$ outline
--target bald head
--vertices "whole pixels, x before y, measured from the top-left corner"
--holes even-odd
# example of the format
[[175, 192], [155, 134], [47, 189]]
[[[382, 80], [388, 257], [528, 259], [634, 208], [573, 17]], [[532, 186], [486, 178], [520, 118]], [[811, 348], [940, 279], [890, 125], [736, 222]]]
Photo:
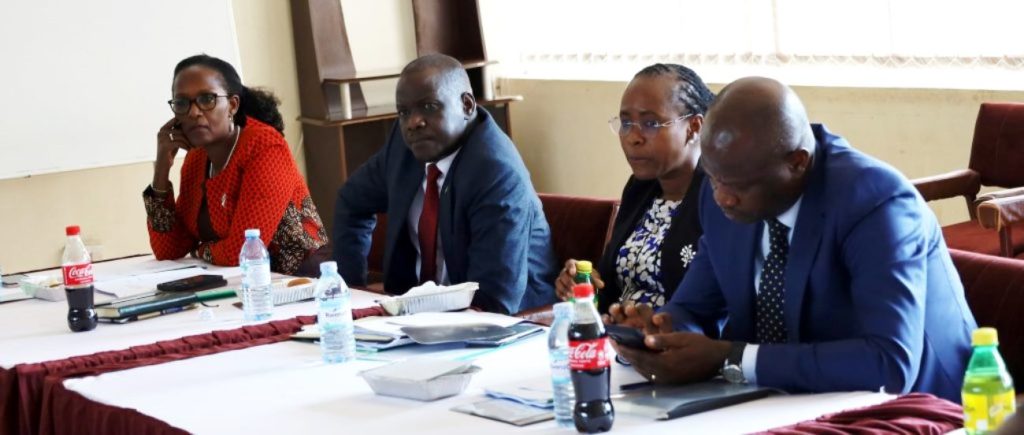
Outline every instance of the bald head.
[[747, 77], [729, 84], [721, 91], [706, 115], [701, 140], [704, 166], [716, 189], [716, 201], [731, 218], [742, 221], [753, 221], [775, 216], [784, 211], [802, 194], [805, 179], [812, 162], [815, 146], [815, 139], [802, 103], [790, 88], [774, 80], [761, 77]]
[[402, 79], [414, 75], [428, 75], [433, 77], [438, 91], [447, 94], [460, 95], [465, 92], [473, 93], [467, 73], [460, 62], [455, 58], [442, 54], [436, 53], [422, 56], [412, 61], [404, 67], [401, 74]]
[[805, 109], [801, 101], [790, 88], [775, 80], [762, 77], [746, 77], [738, 80], [726, 86], [717, 97], [706, 118], [702, 143], [708, 147], [721, 151], [731, 150], [750, 157], [779, 155], [803, 147], [813, 151], [814, 141]]

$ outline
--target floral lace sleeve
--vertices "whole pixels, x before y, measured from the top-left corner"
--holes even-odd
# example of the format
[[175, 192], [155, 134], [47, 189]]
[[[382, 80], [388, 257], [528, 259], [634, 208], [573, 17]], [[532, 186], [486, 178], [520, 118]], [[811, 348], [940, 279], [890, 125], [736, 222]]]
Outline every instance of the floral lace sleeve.
[[157, 193], [150, 185], [143, 193], [145, 209], [149, 220], [154, 231], [162, 233], [172, 232], [176, 218], [174, 201], [173, 186], [165, 193]]

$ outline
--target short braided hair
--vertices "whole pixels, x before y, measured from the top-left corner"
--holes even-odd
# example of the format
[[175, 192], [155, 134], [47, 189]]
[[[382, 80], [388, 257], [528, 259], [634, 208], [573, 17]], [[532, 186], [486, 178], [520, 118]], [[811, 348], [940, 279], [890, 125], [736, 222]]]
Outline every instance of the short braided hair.
[[681, 114], [695, 114], [704, 115], [713, 101], [715, 96], [700, 77], [691, 69], [682, 65], [657, 63], [649, 66], [636, 73], [634, 79], [643, 76], [650, 77], [654, 76], [671, 75], [676, 79], [676, 85], [673, 89], [673, 101], [684, 109]]

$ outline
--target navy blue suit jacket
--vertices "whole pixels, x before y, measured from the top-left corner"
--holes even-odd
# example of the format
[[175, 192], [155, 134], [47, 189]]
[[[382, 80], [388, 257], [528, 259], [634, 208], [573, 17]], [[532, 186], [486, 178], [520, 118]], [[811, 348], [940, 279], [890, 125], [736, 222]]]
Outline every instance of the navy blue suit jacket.
[[[553, 284], [557, 271], [550, 240], [550, 230], [528, 172], [510, 138], [501, 131], [488, 112], [478, 107], [478, 122], [464, 139], [441, 188], [438, 228], [449, 278], [452, 283], [474, 281], [481, 284], [472, 305], [492, 312], [511, 313], [554, 302]], [[399, 295], [419, 283], [416, 271], [417, 252], [410, 238], [407, 222], [410, 207], [424, 179], [424, 164], [416, 160], [403, 139], [397, 121], [392, 128], [386, 145], [352, 175], [338, 193], [334, 222], [334, 258], [338, 263], [339, 272], [348, 283], [359, 285], [366, 283], [368, 254], [377, 212], [386, 212], [389, 220], [384, 256], [385, 291]]]
[[[756, 366], [757, 383], [790, 391], [884, 390], [891, 393], [928, 392], [959, 403], [962, 380], [970, 351], [970, 333], [977, 327], [964, 297], [963, 289], [935, 217], [911, 184], [894, 169], [853, 149], [845, 140], [828, 132], [822, 125], [812, 125], [817, 146], [795, 227], [785, 273], [784, 319], [788, 335], [786, 344], [760, 345]], [[701, 196], [700, 214], [705, 234], [687, 276], [663, 310], [671, 314], [676, 329], [694, 331], [729, 340], [755, 343], [755, 256], [760, 245], [764, 223], [742, 224], [729, 220], [714, 201], [710, 183], [705, 183]]]

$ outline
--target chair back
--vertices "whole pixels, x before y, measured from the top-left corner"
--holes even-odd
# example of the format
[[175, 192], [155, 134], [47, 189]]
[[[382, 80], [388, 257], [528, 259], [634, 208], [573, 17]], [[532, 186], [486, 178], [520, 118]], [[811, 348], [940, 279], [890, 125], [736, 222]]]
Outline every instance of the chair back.
[[1011, 375], [1019, 384], [1024, 378], [1024, 261], [965, 251], [950, 249], [952, 259], [958, 271], [964, 287], [966, 299], [977, 322], [980, 327], [987, 326], [997, 328], [999, 335], [999, 350]]
[[619, 204], [617, 200], [553, 194], [539, 194], [547, 221], [550, 227], [553, 247], [559, 266], [569, 259], [589, 260], [596, 263], [600, 258], [610, 235]]
[[981, 104], [976, 122], [969, 164], [969, 168], [978, 172], [981, 178], [981, 184], [985, 186], [997, 186], [1007, 188], [1024, 186], [1024, 123], [1024, 103], [989, 102]]

